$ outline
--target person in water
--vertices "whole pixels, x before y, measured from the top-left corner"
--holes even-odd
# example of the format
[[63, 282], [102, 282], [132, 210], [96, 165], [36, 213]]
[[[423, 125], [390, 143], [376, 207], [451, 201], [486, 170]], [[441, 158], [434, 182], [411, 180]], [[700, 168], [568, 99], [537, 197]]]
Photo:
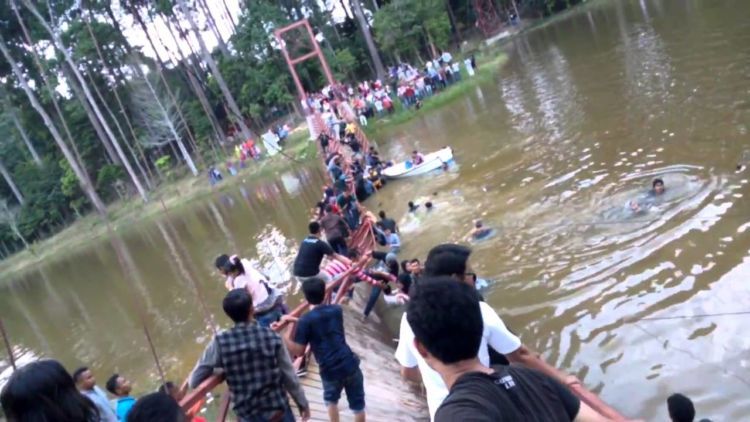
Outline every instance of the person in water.
[[421, 154], [416, 150], [415, 149], [412, 153], [411, 160], [413, 165], [416, 166], [421, 165], [424, 161], [424, 156]]
[[666, 189], [665, 185], [663, 180], [659, 178], [653, 180], [652, 184], [652, 188], [649, 192], [649, 196], [656, 197], [664, 194]]
[[409, 212], [414, 212], [419, 208], [419, 204], [415, 204], [414, 202], [410, 201], [408, 203]]
[[429, 201], [425, 203], [425, 208], [427, 212], [431, 211], [435, 208], [433, 208], [433, 203]]
[[492, 231], [492, 229], [484, 226], [482, 221], [478, 219], [474, 223], [474, 227], [470, 231], [466, 237], [467, 240], [479, 240], [483, 239], [489, 235]]

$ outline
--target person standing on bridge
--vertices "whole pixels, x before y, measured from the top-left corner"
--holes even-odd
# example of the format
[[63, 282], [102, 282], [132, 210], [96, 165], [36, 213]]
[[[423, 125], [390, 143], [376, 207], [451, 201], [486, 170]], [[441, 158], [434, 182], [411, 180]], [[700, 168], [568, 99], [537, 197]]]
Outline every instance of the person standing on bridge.
[[313, 221], [308, 224], [309, 235], [303, 240], [301, 244], [293, 265], [293, 274], [301, 284], [307, 279], [315, 277], [327, 280], [327, 276], [319, 269], [324, 256], [328, 256], [347, 265], [351, 265], [351, 261], [346, 257], [335, 252], [331, 246], [320, 238], [321, 225], [318, 221]]
[[289, 321], [291, 325], [284, 337], [287, 347], [292, 354], [303, 355], [309, 344], [319, 365], [323, 389], [323, 398], [328, 410], [330, 422], [339, 422], [338, 402], [342, 391], [346, 392], [349, 407], [355, 415], [355, 422], [365, 422], [365, 396], [363, 375], [359, 366], [359, 359], [346, 342], [342, 307], [338, 305], [324, 305], [326, 285], [322, 279], [312, 278], [305, 281], [302, 286], [303, 293], [311, 309], [299, 318], [284, 316], [281, 321]]
[[407, 319], [415, 334], [414, 347], [430, 368], [437, 372], [450, 391], [433, 416], [435, 422], [473, 421], [480, 422], [524, 421], [555, 422], [598, 422], [607, 420], [578, 398], [564, 385], [550, 376], [519, 365], [490, 367], [482, 363], [477, 354], [484, 337], [484, 316], [475, 289], [463, 283], [456, 283], [452, 277], [443, 276], [426, 280], [415, 293], [408, 304]]
[[[523, 345], [520, 339], [508, 330], [503, 321], [492, 307], [481, 301], [480, 306], [484, 329], [477, 355], [481, 363], [486, 366], [498, 363], [507, 365], [508, 361], [521, 364], [544, 373], [567, 385], [578, 382], [577, 378], [566, 374], [549, 365], [530, 349]], [[403, 377], [416, 381], [422, 380], [425, 386], [429, 410], [432, 418], [440, 405], [448, 394], [448, 388], [438, 373], [429, 366], [414, 345], [414, 333], [408, 321], [408, 310], [402, 317], [400, 325], [399, 344], [395, 354], [396, 358], [401, 365], [401, 373]], [[425, 263], [425, 277], [447, 276], [456, 281], [473, 287], [474, 279], [469, 260], [472, 250], [462, 245], [450, 244], [442, 244], [431, 249]], [[430, 280], [425, 278], [414, 289], [415, 293]]]
[[294, 416], [288, 402], [287, 393], [292, 397], [299, 409], [302, 421], [310, 419], [309, 405], [299, 381], [287, 350], [278, 334], [266, 327], [262, 327], [254, 320], [252, 298], [246, 289], [234, 289], [227, 294], [223, 301], [223, 309], [233, 322], [234, 326], [215, 335], [204, 351], [190, 377], [189, 383], [191, 388], [195, 388], [212, 375], [216, 369], [222, 368], [228, 387], [233, 399], [233, 408], [240, 422], [294, 422]]

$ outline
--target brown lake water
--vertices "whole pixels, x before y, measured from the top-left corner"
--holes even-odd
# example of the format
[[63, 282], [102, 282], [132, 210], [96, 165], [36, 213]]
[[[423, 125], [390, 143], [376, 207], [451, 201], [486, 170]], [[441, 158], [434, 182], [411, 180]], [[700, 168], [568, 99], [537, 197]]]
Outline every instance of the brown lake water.
[[[574, 373], [624, 414], [650, 420], [667, 420], [665, 399], [675, 391], [694, 398], [699, 416], [725, 420], [750, 420], [750, 336], [745, 335], [750, 315], [699, 316], [750, 311], [750, 241], [749, 170], [737, 171], [738, 164], [750, 166], [750, 2], [739, 0], [624, 0], [596, 2], [513, 40], [507, 47], [509, 60], [490, 83], [479, 85], [453, 104], [377, 137], [382, 155], [398, 159], [416, 148], [427, 152], [451, 144], [457, 164], [447, 173], [393, 182], [366, 204], [373, 212], [383, 208], [402, 222], [403, 257], [423, 257], [435, 243], [460, 240], [478, 217], [496, 232], [488, 239], [474, 244], [473, 267], [489, 282], [484, 296], [525, 343], [541, 352], [553, 364]], [[298, 168], [269, 184], [251, 184], [171, 212], [164, 220], [143, 222], [121, 235], [125, 258], [133, 266], [124, 272], [110, 240], [96, 241], [90, 248], [33, 269], [0, 287], [0, 311], [21, 359], [52, 355], [71, 368], [82, 363], [92, 365], [101, 382], [114, 370], [131, 376], [140, 392], [157, 384], [157, 373], [142, 331], [142, 313], [169, 378], [180, 380], [187, 374], [211, 333], [196, 293], [196, 284], [217, 322], [227, 325], [218, 304], [225, 291], [211, 264], [216, 254], [235, 251], [259, 261], [293, 295], [297, 286], [286, 280], [298, 241], [304, 234], [308, 210], [318, 199], [323, 177], [317, 169]], [[667, 193], [653, 201], [643, 198], [655, 177], [665, 179]], [[406, 215], [406, 201], [433, 201], [435, 210]], [[627, 206], [632, 199], [644, 203], [643, 212], [633, 213]]]

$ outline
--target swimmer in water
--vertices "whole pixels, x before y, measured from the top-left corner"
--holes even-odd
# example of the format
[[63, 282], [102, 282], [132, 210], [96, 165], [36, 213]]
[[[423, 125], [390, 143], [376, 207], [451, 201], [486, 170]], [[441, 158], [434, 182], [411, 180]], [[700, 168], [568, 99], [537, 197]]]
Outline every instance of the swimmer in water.
[[414, 204], [414, 202], [410, 201], [408, 203], [409, 212], [413, 213], [414, 212], [418, 209], [419, 205], [418, 204]]
[[659, 196], [664, 194], [666, 189], [665, 190], [665, 185], [663, 180], [659, 178], [657, 178], [653, 180], [652, 184], [652, 188], [649, 192], [649, 196]]
[[643, 211], [644, 211], [639, 202], [635, 201], [636, 200], [631, 200], [629, 203], [629, 207], [633, 214], [637, 214]]
[[429, 201], [425, 203], [425, 207], [428, 212], [433, 210], [433, 203]]
[[466, 241], [480, 240], [488, 236], [492, 231], [492, 229], [484, 226], [482, 220], [475, 220], [474, 227], [470, 231], [465, 237]]

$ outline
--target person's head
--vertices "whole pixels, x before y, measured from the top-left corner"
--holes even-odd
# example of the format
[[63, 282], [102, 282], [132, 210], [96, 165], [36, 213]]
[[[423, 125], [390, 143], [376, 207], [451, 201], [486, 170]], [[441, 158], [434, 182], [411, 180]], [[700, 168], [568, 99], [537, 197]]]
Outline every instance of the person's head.
[[216, 267], [223, 275], [228, 276], [236, 276], [245, 273], [244, 267], [241, 262], [240, 258], [236, 256], [229, 257], [226, 255], [221, 255], [215, 259], [215, 263]]
[[128, 414], [127, 421], [130, 422], [186, 422], [187, 418], [177, 401], [171, 396], [163, 392], [156, 392], [144, 396], [137, 400]]
[[386, 215], [385, 211], [381, 210], [378, 214], [381, 219], [385, 219], [386, 217]]
[[77, 388], [82, 391], [87, 391], [93, 389], [96, 384], [96, 381], [91, 370], [87, 367], [84, 366], [77, 369], [73, 372], [72, 377]]
[[325, 292], [326, 288], [325, 281], [317, 277], [313, 277], [304, 281], [302, 287], [303, 294], [307, 302], [313, 305], [318, 305], [322, 303], [325, 298]]
[[385, 227], [384, 226], [383, 231], [387, 237], [388, 236], [392, 234], [392, 233], [391, 229], [387, 227]]
[[311, 221], [308, 225], [308, 230], [311, 235], [316, 236], [320, 234], [321, 227], [318, 221]]
[[474, 224], [475, 228], [480, 229], [483, 227], [483, 222], [480, 220], [475, 220]]
[[476, 358], [483, 334], [483, 321], [478, 298], [475, 290], [463, 283], [457, 283], [450, 277], [441, 276], [424, 280], [415, 291], [407, 307], [406, 314], [407, 320], [415, 335], [415, 345], [419, 353], [432, 368], [439, 372], [446, 366]]
[[166, 394], [172, 397], [176, 401], [178, 402], [183, 399], [185, 395], [185, 391], [181, 389], [171, 381], [166, 381], [165, 383], [159, 386], [158, 392]]
[[248, 322], [252, 319], [253, 309], [252, 299], [246, 288], [240, 288], [229, 291], [222, 302], [223, 309], [226, 314], [233, 322], [238, 323]]
[[409, 273], [404, 272], [399, 275], [397, 279], [397, 285], [400, 291], [405, 294], [409, 294], [409, 291], [412, 283], [412, 279]]
[[409, 210], [413, 210], [417, 208], [416, 207], [413, 201], [409, 201], [408, 204]]
[[655, 194], [659, 195], [663, 193], [664, 193], [665, 189], [664, 181], [662, 179], [658, 178], [652, 182], [652, 188]]
[[678, 393], [670, 396], [667, 400], [668, 411], [672, 422], [693, 422], [695, 415], [695, 409], [692, 401], [684, 395]]
[[394, 253], [388, 253], [385, 258], [385, 263], [389, 270], [392, 274], [397, 275], [399, 272], [399, 264], [397, 255]]
[[106, 386], [107, 391], [116, 396], [121, 397], [127, 396], [131, 393], [132, 387], [130, 381], [124, 377], [116, 373], [108, 379], [105, 386]]
[[456, 244], [442, 244], [433, 248], [429, 251], [425, 265], [425, 272], [427, 276], [448, 276], [473, 286], [473, 276], [469, 261], [472, 250], [468, 247]]
[[630, 201], [629, 206], [632, 212], [637, 212], [641, 211], [641, 207], [639, 203], [636, 201]]
[[402, 260], [400, 263], [400, 268], [401, 266], [402, 273], [411, 273], [410, 265], [408, 260]]
[[412, 157], [415, 157], [416, 158], [419, 154], [417, 150], [413, 150], [415, 151], [412, 151]]
[[416, 258], [413, 258], [409, 263], [409, 271], [414, 274], [417, 275], [421, 274], [422, 270], [422, 268], [420, 260]]
[[325, 206], [325, 212], [326, 214], [330, 214], [333, 213], [333, 209], [331, 205], [330, 204]]
[[432, 209], [433, 207], [433, 203], [429, 201], [425, 203], [425, 207], [428, 211]]
[[40, 360], [21, 367], [11, 374], [0, 395], [0, 403], [5, 416], [10, 422], [31, 421], [83, 421], [98, 420], [98, 412], [93, 402], [79, 392], [72, 377], [59, 362], [52, 360]]
[[348, 258], [353, 261], [358, 259], [360, 255], [359, 250], [355, 248], [352, 248], [347, 250], [347, 255], [346, 253], [347, 258]]

